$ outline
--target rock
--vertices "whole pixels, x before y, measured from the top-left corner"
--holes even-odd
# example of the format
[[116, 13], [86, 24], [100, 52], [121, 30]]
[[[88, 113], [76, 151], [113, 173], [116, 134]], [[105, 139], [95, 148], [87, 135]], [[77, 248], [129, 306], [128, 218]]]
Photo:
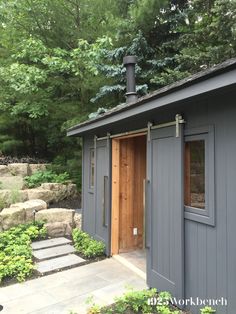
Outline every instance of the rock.
[[81, 229], [82, 225], [82, 215], [78, 213], [75, 213], [74, 218], [74, 224], [76, 228]]
[[0, 180], [2, 183], [2, 188], [5, 189], [10, 189], [21, 190], [24, 186], [24, 181], [23, 177], [19, 176], [2, 176], [1, 175]]
[[76, 197], [78, 196], [78, 192], [76, 184], [69, 183], [67, 186], [67, 197]]
[[28, 200], [28, 195], [27, 190], [21, 190], [19, 191], [20, 197], [20, 201], [19, 199], [18, 203], [19, 201], [24, 202]]
[[68, 223], [69, 224], [73, 227], [75, 211], [71, 209], [59, 208], [52, 208], [50, 209], [46, 209], [42, 211], [37, 212], [36, 215], [36, 220], [44, 220], [49, 223], [58, 222]]
[[16, 207], [12, 207], [14, 208], [4, 208], [0, 214], [0, 218], [1, 224], [3, 230], [7, 230], [12, 227], [16, 226], [25, 222], [25, 210], [22, 208]]
[[30, 173], [27, 175], [32, 175], [34, 173], [38, 171], [42, 171], [46, 170], [46, 168], [47, 164], [29, 164], [29, 169], [28, 173]]
[[29, 165], [26, 163], [13, 163], [8, 165], [9, 172], [14, 176], [20, 176], [24, 177], [28, 175], [29, 173]]
[[0, 190], [0, 211], [1, 209], [1, 208], [10, 206], [10, 205], [18, 202], [22, 202], [28, 200], [28, 196], [25, 190], [15, 190], [3, 189], [5, 190]]
[[48, 232], [49, 236], [54, 236], [71, 235], [72, 229], [74, 226], [74, 217], [75, 211], [70, 209], [58, 208], [53, 208], [49, 209], [46, 209], [36, 213], [35, 218], [36, 220], [41, 221], [46, 221], [46, 225]]
[[12, 175], [9, 173], [9, 170], [7, 166], [5, 165], [0, 165], [0, 177], [8, 175]]
[[29, 189], [25, 190], [28, 196], [28, 200], [41, 199], [48, 203], [52, 202], [55, 198], [55, 195], [53, 191], [44, 189], [36, 188], [32, 189]]
[[23, 203], [17, 203], [10, 206], [10, 208], [12, 208], [16, 207], [21, 208], [25, 210], [25, 222], [30, 222], [34, 221], [34, 211], [38, 211], [43, 210], [47, 208], [47, 204], [45, 201], [38, 199], [34, 200], [30, 200]]
[[54, 201], [57, 202], [64, 199], [68, 197], [67, 189], [67, 185], [59, 183], [43, 183], [42, 185], [41, 183], [40, 189], [53, 191], [54, 197]]
[[9, 206], [11, 203], [11, 191], [9, 190], [0, 190], [0, 209], [4, 209], [2, 208]]
[[45, 226], [46, 227], [48, 236], [53, 237], [58, 237], [65, 236], [67, 231], [67, 224], [62, 222], [54, 222], [52, 223], [46, 223]]

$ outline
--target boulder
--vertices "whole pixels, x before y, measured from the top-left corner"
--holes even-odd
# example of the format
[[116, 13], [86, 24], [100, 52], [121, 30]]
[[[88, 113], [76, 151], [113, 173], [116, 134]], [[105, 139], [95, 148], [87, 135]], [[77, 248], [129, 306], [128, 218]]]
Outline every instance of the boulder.
[[4, 208], [0, 214], [0, 218], [1, 224], [3, 230], [7, 230], [12, 227], [16, 226], [25, 222], [25, 210], [22, 208], [16, 207], [12, 207], [14, 208]]
[[28, 175], [32, 175], [34, 173], [38, 171], [42, 171], [46, 170], [47, 164], [29, 164], [28, 173]]
[[47, 208], [47, 204], [45, 201], [38, 199], [34, 200], [30, 200], [23, 203], [17, 203], [10, 206], [10, 208], [14, 208], [16, 207], [21, 208], [25, 210], [25, 222], [30, 222], [34, 221], [34, 212], [35, 212], [46, 209]]
[[3, 189], [5, 190], [0, 190], [0, 211], [1, 209], [1, 208], [10, 206], [12, 204], [19, 202], [23, 202], [27, 200], [28, 200], [28, 196], [25, 190], [15, 190]]
[[26, 163], [13, 163], [8, 165], [8, 169], [11, 174], [11, 175], [16, 176], [20, 176], [24, 177], [28, 175], [29, 173], [29, 165]]
[[67, 186], [67, 197], [73, 197], [71, 198], [76, 197], [78, 196], [78, 192], [76, 184], [69, 183]]
[[68, 197], [67, 189], [67, 185], [59, 183], [43, 183], [42, 185], [41, 183], [40, 189], [47, 190], [49, 190], [53, 192], [54, 196], [54, 201], [57, 202], [64, 199]]
[[45, 225], [47, 229], [48, 233], [48, 235], [52, 237], [54, 236], [71, 235], [72, 231], [72, 229], [74, 226], [74, 217], [75, 211], [70, 209], [58, 208], [50, 208], [52, 209], [47, 209], [37, 212], [35, 216], [35, 219], [39, 221], [45, 221], [46, 223]]
[[81, 229], [82, 225], [82, 214], [76, 213], [75, 212], [74, 219], [74, 224], [76, 228]]
[[0, 210], [4, 208], [5, 207], [9, 206], [11, 203], [11, 192], [12, 191], [8, 190], [2, 189], [4, 190], [0, 190]]
[[11, 174], [10, 175], [8, 167], [5, 165], [0, 165], [0, 177], [4, 176], [8, 176], [6, 175], [10, 176]]
[[20, 202], [18, 201], [24, 202], [28, 200], [28, 195], [27, 190], [20, 190], [19, 192], [20, 196], [20, 200], [17, 201]]
[[74, 217], [75, 211], [71, 209], [59, 208], [52, 208], [50, 209], [46, 209], [42, 211], [37, 212], [36, 215], [36, 220], [40, 220], [41, 221], [43, 220], [47, 222], [48, 223], [60, 222], [67, 223], [73, 227], [74, 221]]
[[1, 175], [0, 180], [2, 183], [2, 188], [5, 189], [12, 189], [21, 190], [24, 186], [24, 181], [23, 177], [19, 176], [2, 176]]
[[48, 203], [52, 202], [55, 198], [55, 195], [53, 191], [39, 188], [35, 188], [33, 189], [29, 189], [25, 190], [28, 196], [28, 200], [41, 199]]
[[49, 237], [59, 237], [67, 235], [71, 235], [69, 234], [67, 234], [67, 224], [62, 222], [54, 222], [52, 223], [46, 223], [45, 226], [47, 230], [47, 233]]

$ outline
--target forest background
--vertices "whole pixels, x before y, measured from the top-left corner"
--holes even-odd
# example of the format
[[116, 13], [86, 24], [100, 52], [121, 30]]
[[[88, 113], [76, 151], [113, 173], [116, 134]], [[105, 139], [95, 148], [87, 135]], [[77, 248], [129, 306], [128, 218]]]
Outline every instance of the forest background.
[[109, 109], [125, 101], [125, 71], [122, 65], [122, 58], [128, 54], [137, 55], [139, 64], [136, 68], [138, 94], [142, 95], [228, 59], [236, 56], [236, 0], [177, 0], [173, 1], [157, 0], [0, 0], [0, 155], [20, 156], [30, 156], [52, 162], [56, 172], [67, 171], [75, 182], [80, 186], [81, 176], [81, 139], [66, 137], [66, 130], [71, 126], [87, 119], [89, 114], [101, 108]]

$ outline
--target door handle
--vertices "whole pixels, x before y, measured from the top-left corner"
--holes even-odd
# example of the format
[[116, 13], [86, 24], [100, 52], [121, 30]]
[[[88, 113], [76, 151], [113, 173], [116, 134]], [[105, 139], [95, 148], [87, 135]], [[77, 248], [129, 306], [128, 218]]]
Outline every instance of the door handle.
[[143, 190], [143, 196], [144, 202], [143, 200], [144, 206], [144, 244], [145, 248], [149, 249], [150, 247], [150, 229], [151, 225], [150, 221], [150, 217], [149, 198], [149, 188], [150, 180], [148, 179], [144, 179]]
[[104, 176], [103, 181], [103, 190], [102, 207], [102, 211], [103, 223], [103, 227], [107, 227], [107, 205], [108, 201], [107, 199], [108, 195], [107, 191], [108, 185], [108, 176]]

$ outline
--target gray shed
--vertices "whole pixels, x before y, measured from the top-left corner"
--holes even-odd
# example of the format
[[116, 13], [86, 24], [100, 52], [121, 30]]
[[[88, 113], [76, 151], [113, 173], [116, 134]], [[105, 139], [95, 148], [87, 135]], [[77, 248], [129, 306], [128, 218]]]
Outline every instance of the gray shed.
[[[83, 170], [82, 195], [83, 229], [97, 239], [105, 242], [107, 255], [146, 248], [147, 264], [146, 270], [148, 287], [156, 287], [159, 291], [168, 290], [179, 300], [192, 298], [192, 302], [215, 302], [219, 305], [211, 305], [221, 314], [236, 314], [236, 308], [236, 83], [236, 59], [232, 59], [141, 98], [137, 99], [132, 81], [133, 62], [132, 58], [125, 62], [128, 70], [127, 103], [69, 129], [68, 136], [80, 136], [83, 140]], [[185, 308], [190, 308], [193, 314], [205, 305], [189, 304]]]

